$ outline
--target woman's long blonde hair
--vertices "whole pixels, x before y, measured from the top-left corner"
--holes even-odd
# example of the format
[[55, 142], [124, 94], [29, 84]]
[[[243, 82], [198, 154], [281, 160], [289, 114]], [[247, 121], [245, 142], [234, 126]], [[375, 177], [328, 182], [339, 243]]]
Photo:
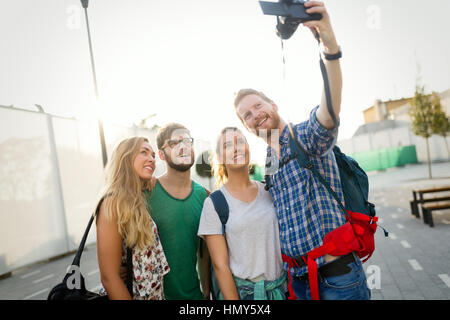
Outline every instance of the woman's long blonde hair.
[[105, 198], [105, 202], [107, 219], [112, 219], [117, 217], [118, 231], [126, 242], [127, 247], [132, 248], [144, 249], [152, 246], [155, 238], [151, 222], [151, 217], [147, 208], [143, 192], [147, 187], [148, 182], [140, 178], [134, 168], [134, 161], [138, 153], [143, 142], [149, 142], [147, 138], [141, 137], [133, 137], [124, 140], [119, 143], [114, 150], [105, 170], [105, 186], [102, 193], [102, 198]]
[[[226, 167], [224, 162], [223, 164], [223, 149], [222, 144], [223, 136], [229, 131], [238, 132], [244, 136], [242, 132], [239, 128], [235, 127], [226, 127], [222, 129], [216, 140], [216, 148], [215, 153], [212, 154], [209, 162], [213, 164], [212, 167], [212, 172], [215, 177], [215, 184], [214, 184], [216, 188], [219, 188], [228, 181], [228, 173]], [[219, 155], [222, 159], [222, 162], [219, 158]]]

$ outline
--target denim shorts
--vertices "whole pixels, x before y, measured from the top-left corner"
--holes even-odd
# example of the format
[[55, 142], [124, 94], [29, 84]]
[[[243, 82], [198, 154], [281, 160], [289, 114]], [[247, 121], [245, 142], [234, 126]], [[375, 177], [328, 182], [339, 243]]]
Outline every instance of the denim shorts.
[[[319, 296], [320, 300], [370, 300], [371, 295], [370, 290], [367, 285], [365, 273], [359, 258], [355, 254], [355, 260], [347, 265], [352, 270], [346, 274], [337, 276], [322, 277], [318, 271], [318, 280]], [[293, 283], [292, 284], [294, 292], [298, 300], [311, 300], [310, 286], [308, 281], [293, 277]]]

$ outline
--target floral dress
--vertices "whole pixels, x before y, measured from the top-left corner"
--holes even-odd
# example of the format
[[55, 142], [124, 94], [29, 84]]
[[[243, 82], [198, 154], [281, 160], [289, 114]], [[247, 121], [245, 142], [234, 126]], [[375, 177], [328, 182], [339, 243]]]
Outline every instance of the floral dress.
[[[163, 276], [168, 273], [170, 269], [163, 250], [156, 225], [153, 220], [151, 221], [155, 238], [153, 247], [142, 250], [135, 248], [132, 251], [133, 277], [133, 300], [165, 300], [163, 289]], [[127, 250], [125, 241], [123, 241], [122, 250], [122, 266], [126, 266], [127, 254]], [[106, 291], [103, 287], [98, 294], [107, 295]]]

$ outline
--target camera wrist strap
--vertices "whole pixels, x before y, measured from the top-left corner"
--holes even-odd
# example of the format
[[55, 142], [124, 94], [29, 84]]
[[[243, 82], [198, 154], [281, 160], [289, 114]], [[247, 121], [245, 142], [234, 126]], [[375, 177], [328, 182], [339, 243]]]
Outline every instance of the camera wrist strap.
[[[319, 60], [324, 86], [325, 95], [327, 106], [328, 111], [333, 121], [335, 128], [338, 124], [338, 121], [332, 105], [331, 92], [329, 84], [328, 74], [327, 73], [325, 64], [319, 50]], [[280, 38], [281, 42], [282, 60], [283, 67], [282, 69], [283, 81], [286, 82], [286, 65], [284, 45], [283, 39]], [[320, 49], [320, 37], [317, 31], [313, 30], [314, 34]]]
[[[332, 105], [331, 95], [331, 91], [330, 89], [328, 76], [325, 65], [319, 50], [319, 57], [320, 67], [323, 79], [325, 95], [327, 106], [328, 111], [332, 119], [334, 124], [334, 128], [338, 125], [338, 121]], [[317, 31], [315, 30], [314, 29], [314, 34], [320, 49], [320, 37]]]

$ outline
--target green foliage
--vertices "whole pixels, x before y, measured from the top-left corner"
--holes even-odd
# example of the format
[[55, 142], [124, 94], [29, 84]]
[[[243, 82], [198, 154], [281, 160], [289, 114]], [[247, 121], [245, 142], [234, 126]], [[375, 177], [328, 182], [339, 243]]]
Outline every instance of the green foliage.
[[445, 112], [442, 112], [436, 116], [436, 126], [439, 128], [435, 133], [439, 135], [444, 137], [444, 138], [450, 134], [450, 118], [446, 116]]
[[446, 115], [444, 110], [443, 110], [439, 95], [434, 92], [431, 94], [426, 95], [424, 86], [417, 86], [415, 93], [409, 112], [412, 122], [412, 130], [414, 134], [424, 138], [428, 138], [435, 134], [444, 135], [450, 131], [450, 127], [449, 119]]

